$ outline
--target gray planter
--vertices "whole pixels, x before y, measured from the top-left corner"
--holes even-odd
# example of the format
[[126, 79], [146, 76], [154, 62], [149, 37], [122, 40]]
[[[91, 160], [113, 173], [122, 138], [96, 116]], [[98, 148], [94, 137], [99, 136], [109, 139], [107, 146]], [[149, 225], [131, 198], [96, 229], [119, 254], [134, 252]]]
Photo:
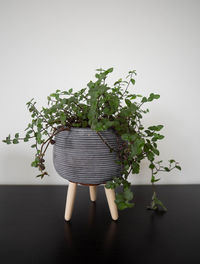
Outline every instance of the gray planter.
[[[106, 182], [114, 177], [121, 177], [121, 166], [115, 162], [118, 160], [116, 152], [110, 152], [109, 148], [105, 144], [98, 135], [97, 133], [89, 128], [71, 128], [70, 131], [63, 131], [59, 133], [55, 136], [55, 143], [53, 149], [53, 160], [54, 166], [58, 174], [62, 177], [72, 182], [84, 184], [101, 184]], [[106, 131], [100, 132], [101, 135], [112, 148], [117, 149], [122, 142], [122, 141], [116, 134], [113, 130], [108, 130]]]

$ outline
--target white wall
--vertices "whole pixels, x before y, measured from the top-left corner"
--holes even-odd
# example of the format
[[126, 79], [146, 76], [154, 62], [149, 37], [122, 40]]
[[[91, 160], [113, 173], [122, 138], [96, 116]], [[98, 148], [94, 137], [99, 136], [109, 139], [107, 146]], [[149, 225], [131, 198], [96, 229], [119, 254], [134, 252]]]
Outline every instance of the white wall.
[[[137, 93], [148, 94], [152, 92], [161, 94], [160, 100], [149, 106], [151, 111], [145, 121], [147, 125], [152, 123], [165, 125], [164, 132], [166, 138], [160, 145], [162, 159], [174, 158], [181, 162], [183, 172], [173, 171], [169, 174], [161, 174], [161, 184], [173, 184], [200, 183], [199, 170], [200, 129], [199, 118], [199, 103], [200, 97], [199, 80], [200, 58], [200, 0], [103, 0], [99, 1], [93, 0], [0, 0], [0, 117], [1, 123], [0, 136], [1, 140], [6, 137], [9, 132], [23, 132], [30, 117], [25, 105], [33, 96], [41, 105], [46, 103], [46, 96], [57, 89], [73, 88], [78, 89], [83, 88], [94, 75], [96, 68], [115, 67], [111, 79], [123, 76], [131, 69], [136, 69], [138, 74], [137, 81], [135, 88]], [[42, 180], [34, 178], [38, 171], [30, 166], [33, 152], [27, 143], [8, 146], [0, 142], [0, 184], [66, 184], [66, 181], [59, 177], [53, 168], [50, 149], [48, 154], [47, 163], [51, 176]], [[133, 183], [138, 184], [149, 183], [150, 175], [143, 163], [142, 173], [133, 179]]]

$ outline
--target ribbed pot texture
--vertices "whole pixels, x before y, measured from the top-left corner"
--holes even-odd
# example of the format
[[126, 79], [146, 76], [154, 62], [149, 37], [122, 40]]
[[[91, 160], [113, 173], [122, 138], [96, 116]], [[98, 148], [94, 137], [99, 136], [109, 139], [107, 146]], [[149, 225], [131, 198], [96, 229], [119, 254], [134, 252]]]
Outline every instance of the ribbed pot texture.
[[[68, 131], [63, 131], [59, 133], [55, 136], [55, 143], [53, 149], [53, 160], [54, 166], [58, 174], [62, 177], [72, 182], [84, 184], [101, 184], [116, 177], [121, 177], [121, 166], [115, 162], [118, 160], [116, 152], [110, 152], [109, 148], [105, 144], [102, 140], [97, 133], [89, 128], [72, 128]], [[100, 133], [103, 138], [112, 148], [116, 150], [122, 142], [121, 138], [112, 130], [107, 130]]]

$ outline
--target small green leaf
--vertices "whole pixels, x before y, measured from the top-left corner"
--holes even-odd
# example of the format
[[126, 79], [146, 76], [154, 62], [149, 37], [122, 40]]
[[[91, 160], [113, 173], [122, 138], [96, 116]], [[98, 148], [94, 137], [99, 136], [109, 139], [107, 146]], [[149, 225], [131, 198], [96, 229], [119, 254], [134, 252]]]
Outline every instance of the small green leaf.
[[155, 167], [155, 166], [152, 162], [149, 166], [150, 169], [154, 169]]
[[147, 102], [148, 101], [146, 97], [143, 97], [141, 101], [143, 103]]
[[152, 151], [157, 155], [159, 155], [160, 154], [158, 149], [154, 148], [152, 148]]
[[105, 73], [106, 74], [113, 72], [113, 68], [110, 68], [106, 70]]
[[155, 99], [159, 99], [160, 97], [160, 95], [158, 94], [151, 93], [149, 97], [148, 96], [148, 100], [149, 102]]
[[121, 77], [119, 80], [114, 83], [114, 86], [122, 82], [122, 81]]
[[11, 144], [12, 143], [11, 140], [10, 136], [11, 138], [10, 133], [6, 138], [6, 139], [1, 142], [3, 142], [7, 144]]
[[129, 99], [125, 99], [126, 104], [129, 108], [130, 107], [132, 103], [131, 102]]
[[150, 130], [155, 131], [156, 127], [155, 126], [151, 126], [147, 128]]
[[16, 133], [15, 136], [15, 138], [19, 138], [19, 133]]
[[32, 167], [37, 167], [38, 165], [37, 161], [33, 161], [31, 164]]
[[137, 75], [135, 70], [132, 70], [127, 73], [132, 74]]
[[60, 117], [60, 118], [62, 125], [65, 125], [66, 121], [66, 116], [64, 112], [61, 112]]
[[164, 135], [159, 134], [155, 133], [152, 135], [154, 135], [152, 139], [152, 141], [155, 141], [160, 140], [164, 138]]
[[161, 179], [159, 178], [156, 179], [154, 175], [153, 175], [151, 179], [151, 183], [154, 183], [159, 181]]
[[116, 200], [117, 207], [119, 210], [123, 210], [127, 208], [126, 203], [124, 202], [117, 202]]
[[133, 199], [133, 192], [129, 189], [131, 188], [126, 188], [124, 191], [124, 198], [129, 201]]
[[152, 132], [149, 130], [145, 130], [144, 132], [149, 136], [151, 136], [149, 137], [153, 136], [153, 132]]
[[18, 144], [19, 143], [18, 139], [14, 138], [16, 139], [13, 139], [13, 144]]
[[154, 191], [153, 193], [151, 205], [146, 208], [152, 210], [154, 210], [155, 211], [160, 209], [160, 207], [162, 211], [166, 212], [167, 210], [167, 209], [164, 205], [157, 197], [156, 193]]
[[150, 130], [155, 131], [160, 131], [163, 127], [163, 125], [159, 125], [155, 126], [151, 126], [147, 128]]
[[158, 94], [154, 94], [154, 99], [159, 99], [160, 97], [160, 95]]
[[139, 163], [135, 162], [133, 162], [132, 165], [132, 173], [137, 174], [140, 172], [140, 167]]
[[166, 136], [158, 134], [158, 139], [160, 140], [164, 138]]
[[136, 80], [132, 79], [130, 80], [133, 85], [135, 85], [135, 81]]
[[181, 170], [181, 167], [177, 165], [175, 167], [179, 170]]
[[157, 125], [156, 128], [157, 126], [157, 131], [160, 131], [163, 127], [163, 125]]
[[114, 189], [115, 187], [115, 183], [114, 185], [113, 181], [107, 181], [105, 185], [106, 188], [110, 189]]
[[148, 153], [147, 151], [147, 157], [149, 161], [153, 161], [154, 159], [154, 154], [153, 153], [149, 151]]
[[41, 144], [42, 142], [41, 137], [42, 139], [42, 136], [40, 132], [37, 132], [36, 135], [36, 140], [38, 144]]
[[72, 94], [73, 90], [71, 87], [68, 92], [70, 94]]

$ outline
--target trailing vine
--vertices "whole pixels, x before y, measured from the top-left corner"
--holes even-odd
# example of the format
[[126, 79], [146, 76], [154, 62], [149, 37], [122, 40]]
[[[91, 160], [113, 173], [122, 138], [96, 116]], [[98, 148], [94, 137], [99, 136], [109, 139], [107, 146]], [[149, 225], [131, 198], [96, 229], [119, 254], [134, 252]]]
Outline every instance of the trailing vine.
[[[116, 194], [116, 203], [119, 209], [125, 209], [133, 206], [133, 194], [128, 176], [140, 173], [140, 165], [142, 160], [147, 160], [149, 164], [150, 173], [150, 180], [153, 187], [153, 194], [151, 203], [148, 209], [155, 210], [161, 209], [166, 211], [166, 208], [158, 198], [155, 188], [155, 183], [161, 179], [157, 177], [159, 172], [169, 172], [175, 169], [181, 170], [179, 164], [173, 159], [168, 160], [168, 165], [163, 165], [163, 160], [155, 160], [160, 154], [158, 147], [158, 141], [163, 139], [165, 135], [159, 134], [164, 125], [153, 125], [146, 128], [142, 123], [143, 115], [148, 113], [149, 109], [143, 109], [144, 105], [155, 100], [159, 99], [160, 95], [152, 93], [148, 97], [135, 93], [129, 92], [129, 88], [135, 86], [135, 81], [136, 71], [129, 71], [125, 79], [119, 79], [111, 85], [106, 84], [107, 76], [113, 71], [113, 67], [106, 70], [100, 69], [96, 69], [95, 81], [89, 81], [86, 88], [76, 91], [71, 89], [64, 91], [58, 90], [47, 97], [47, 106], [39, 110], [37, 109], [35, 100], [31, 99], [26, 105], [31, 115], [31, 121], [27, 126], [25, 130], [25, 136], [21, 137], [17, 132], [12, 139], [10, 134], [2, 141], [8, 144], [17, 144], [21, 141], [27, 142], [33, 140], [35, 141], [30, 147], [35, 149], [35, 156], [31, 166], [38, 168], [40, 172], [37, 176], [42, 178], [48, 174], [45, 164], [45, 154], [50, 144], [55, 144], [54, 136], [61, 131], [68, 130], [72, 127], [80, 127], [84, 128], [88, 127], [96, 131], [104, 144], [108, 147], [110, 151], [117, 151], [118, 157], [118, 161], [123, 169], [121, 177], [113, 177], [113, 180], [106, 183], [106, 188], [118, 189], [119, 186], [123, 187]], [[113, 149], [106, 140], [102, 137], [101, 132], [112, 128], [124, 140], [124, 144], [120, 145], [118, 151]]]

